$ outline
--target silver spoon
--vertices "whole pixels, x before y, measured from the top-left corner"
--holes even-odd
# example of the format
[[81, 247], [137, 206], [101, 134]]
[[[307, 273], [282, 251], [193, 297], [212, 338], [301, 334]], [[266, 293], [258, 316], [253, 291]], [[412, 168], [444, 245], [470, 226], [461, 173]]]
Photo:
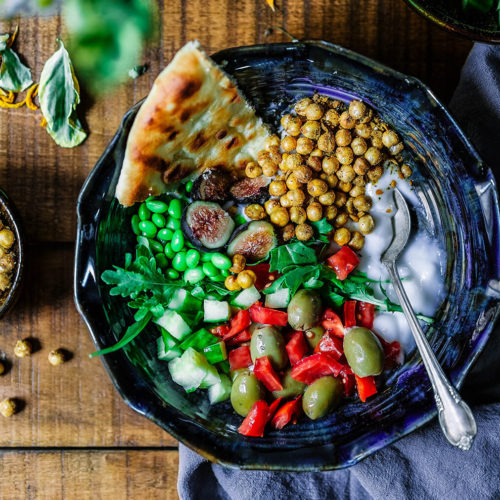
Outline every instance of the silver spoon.
[[381, 261], [386, 267], [404, 313], [408, 322], [432, 384], [440, 423], [443, 433], [451, 444], [463, 450], [470, 449], [477, 431], [476, 423], [470, 408], [462, 399], [456, 390], [447, 378], [437, 360], [422, 330], [402, 284], [396, 265], [397, 258], [404, 248], [410, 235], [411, 220], [409, 210], [406, 202], [399, 190], [394, 189], [394, 199], [397, 207], [397, 211], [393, 218], [393, 226], [394, 234], [392, 242], [381, 257]]

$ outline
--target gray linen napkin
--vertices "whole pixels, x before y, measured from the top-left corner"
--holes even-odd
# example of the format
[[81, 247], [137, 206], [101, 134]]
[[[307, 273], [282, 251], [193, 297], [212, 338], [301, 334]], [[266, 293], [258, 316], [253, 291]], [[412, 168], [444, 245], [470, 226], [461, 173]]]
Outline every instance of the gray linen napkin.
[[[430, 424], [369, 457], [349, 469], [320, 473], [279, 473], [259, 471], [237, 471], [210, 463], [181, 444], [178, 485], [180, 499], [210, 500], [229, 499], [239, 500], [332, 499], [451, 499], [500, 499], [500, 362], [500, 328], [497, 327], [477, 363], [468, 377], [462, 392], [473, 406], [478, 426], [478, 435], [470, 452], [463, 452], [447, 444], [436, 420]], [[476, 44], [463, 69], [461, 79], [450, 106], [456, 118], [463, 126], [484, 159], [498, 176], [500, 172], [500, 47]]]

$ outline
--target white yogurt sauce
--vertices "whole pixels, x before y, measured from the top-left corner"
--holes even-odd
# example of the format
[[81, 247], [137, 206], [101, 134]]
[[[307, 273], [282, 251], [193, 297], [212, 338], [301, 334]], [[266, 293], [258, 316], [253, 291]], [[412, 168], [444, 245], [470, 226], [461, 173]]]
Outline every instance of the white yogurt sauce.
[[[446, 266], [445, 252], [434, 238], [420, 224], [418, 229], [412, 236], [397, 262], [399, 272], [405, 289], [415, 312], [432, 316], [440, 305], [445, 296], [444, 273]], [[393, 239], [392, 218], [397, 210], [393, 200], [393, 190], [387, 188], [393, 179], [397, 181], [397, 187], [402, 193], [410, 206], [419, 207], [421, 203], [407, 181], [399, 179], [398, 174], [386, 171], [375, 186], [370, 184], [366, 186], [366, 194], [373, 199], [373, 207], [370, 212], [375, 222], [375, 230], [370, 234], [365, 236], [365, 244], [361, 254], [360, 270], [366, 272], [369, 278], [380, 280], [388, 280], [388, 273], [380, 261], [380, 257]], [[404, 314], [378, 311], [375, 317], [374, 330], [389, 341], [398, 340], [406, 354], [414, 348], [414, 341]], [[395, 303], [399, 303], [392, 285], [388, 283], [383, 285], [389, 298]], [[383, 190], [383, 195], [377, 195], [376, 190]], [[383, 298], [377, 291], [377, 285], [375, 289], [378, 297]]]

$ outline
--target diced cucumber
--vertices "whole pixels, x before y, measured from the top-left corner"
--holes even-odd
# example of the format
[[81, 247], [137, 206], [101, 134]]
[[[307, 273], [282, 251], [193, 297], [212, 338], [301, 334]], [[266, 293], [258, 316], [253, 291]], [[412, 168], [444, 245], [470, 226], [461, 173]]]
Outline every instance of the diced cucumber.
[[228, 399], [231, 393], [232, 383], [227, 375], [221, 374], [220, 377], [220, 381], [216, 384], [212, 385], [208, 390], [209, 399], [211, 404], [219, 403]]
[[184, 289], [177, 289], [174, 293], [168, 305], [168, 309], [174, 310], [178, 312], [188, 311], [192, 311], [201, 308], [201, 301], [193, 296], [188, 292]]
[[233, 299], [232, 304], [237, 307], [245, 309], [249, 308], [252, 305], [260, 299], [260, 293], [254, 285], [242, 291]]
[[209, 346], [208, 346], [203, 349], [203, 352], [209, 363], [212, 364], [218, 363], [227, 359], [227, 352], [225, 342], [222, 341]]
[[180, 345], [181, 349], [185, 350], [190, 347], [192, 347], [197, 350], [202, 350], [206, 347], [211, 345], [217, 343], [219, 339], [215, 336], [210, 333], [207, 329], [201, 327], [201, 329], [185, 338], [185, 339]]
[[165, 329], [169, 333], [174, 337], [179, 340], [183, 339], [192, 331], [190, 327], [183, 318], [180, 314], [175, 311], [168, 309], [161, 317], [155, 320], [156, 323]]
[[181, 356], [170, 361], [168, 366], [172, 380], [183, 387], [187, 392], [191, 392], [199, 388], [202, 383], [210, 372], [210, 380], [214, 380], [213, 375], [212, 366], [209, 365], [204, 355], [198, 352], [192, 348], [188, 348]]
[[209, 365], [206, 376], [200, 385], [200, 388], [208, 388], [220, 382], [220, 376], [215, 366], [211, 365]]
[[230, 307], [227, 301], [209, 300], [205, 299], [203, 303], [204, 305], [204, 322], [218, 322], [227, 321], [230, 316]]
[[286, 308], [291, 300], [290, 293], [290, 289], [284, 288], [273, 293], [266, 295], [265, 303], [265, 307], [272, 308]]
[[230, 365], [228, 359], [225, 360], [223, 361], [216, 364], [218, 365], [216, 365], [219, 371], [228, 375], [230, 374]]
[[158, 359], [166, 361], [170, 361], [173, 359], [181, 356], [183, 351], [181, 349], [178, 345], [174, 345], [170, 347], [166, 346], [163, 336], [161, 336], [157, 339], [158, 355]]

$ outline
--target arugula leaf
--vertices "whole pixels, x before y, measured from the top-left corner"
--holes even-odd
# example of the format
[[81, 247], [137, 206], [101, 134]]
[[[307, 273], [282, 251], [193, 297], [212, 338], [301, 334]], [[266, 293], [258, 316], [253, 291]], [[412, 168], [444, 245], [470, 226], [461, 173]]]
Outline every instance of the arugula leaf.
[[269, 294], [284, 288], [290, 289], [291, 296], [293, 296], [299, 288], [302, 285], [312, 279], [317, 279], [319, 275], [320, 270], [318, 265], [300, 265], [302, 266], [297, 266], [284, 274], [279, 278], [269, 287], [263, 290], [263, 294]]
[[277, 271], [281, 273], [286, 272], [289, 267], [294, 266], [314, 264], [318, 264], [316, 253], [314, 249], [309, 247], [301, 242], [279, 246], [272, 249], [269, 255], [270, 259], [270, 272]]
[[[316, 231], [319, 235], [325, 235], [327, 234], [333, 230], [333, 226], [328, 222], [326, 218], [322, 218], [321, 220], [317, 221], [309, 221], [309, 223]], [[328, 242], [328, 237], [327, 240]]]
[[2, 60], [0, 68], [0, 88], [7, 91], [20, 92], [25, 90], [32, 85], [33, 81], [30, 69], [21, 62], [18, 56], [11, 47], [11, 38], [10, 34], [2, 34], [0, 37], [0, 55]]
[[79, 85], [75, 75], [71, 61], [62, 41], [58, 40], [59, 48], [46, 62], [41, 72], [39, 87], [39, 93], [40, 108], [47, 123], [46, 129], [49, 134], [59, 146], [68, 148], [77, 146], [84, 141], [87, 135], [77, 117], [76, 108], [80, 101]]

